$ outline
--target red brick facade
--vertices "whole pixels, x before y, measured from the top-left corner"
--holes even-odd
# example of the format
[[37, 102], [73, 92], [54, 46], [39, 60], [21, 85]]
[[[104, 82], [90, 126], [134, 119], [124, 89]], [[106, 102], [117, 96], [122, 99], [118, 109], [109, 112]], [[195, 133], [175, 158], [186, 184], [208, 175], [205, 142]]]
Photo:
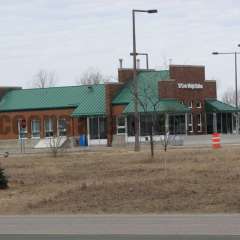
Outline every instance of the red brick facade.
[[[191, 110], [193, 119], [193, 134], [199, 134], [206, 133], [207, 129], [206, 128], [206, 119], [204, 105], [205, 107], [205, 98], [217, 98], [216, 89], [216, 81], [205, 81], [205, 70], [204, 66], [201, 66], [171, 65], [169, 71], [170, 76], [170, 80], [159, 81], [159, 92], [160, 98], [174, 98], [182, 102], [186, 105], [189, 106], [192, 101], [192, 106]], [[201, 88], [192, 89], [190, 85], [190, 88], [181, 87], [181, 84], [195, 84], [199, 84], [198, 87], [203, 87]], [[201, 121], [202, 129], [200, 132], [197, 125], [197, 115], [201, 113]], [[201, 103], [201, 107], [196, 107], [199, 102]]]
[[70, 116], [74, 109], [57, 109], [55, 110], [46, 110], [30, 111], [8, 112], [4, 113], [4, 112], [0, 113], [0, 126], [1, 130], [0, 135], [0, 139], [18, 139], [18, 125], [17, 121], [20, 119], [25, 119], [27, 123], [27, 137], [31, 138], [31, 121], [35, 119], [40, 120], [40, 137], [43, 138], [44, 136], [44, 120], [47, 118], [52, 118], [54, 122], [54, 133], [56, 136], [57, 128], [57, 119], [63, 118], [67, 119], [67, 127], [68, 125], [67, 134], [69, 136], [78, 136], [81, 134], [87, 134], [87, 129], [86, 118], [71, 118]]
[[[216, 87], [216, 81], [205, 81], [205, 68], [202, 66], [191, 66], [171, 65], [169, 71], [170, 79], [159, 81], [159, 97], [165, 99], [173, 98], [183, 102], [185, 105], [189, 105], [192, 101], [192, 108], [191, 108], [193, 119], [193, 134], [201, 134], [206, 133], [206, 116], [204, 107], [206, 98], [217, 98]], [[57, 134], [57, 119], [66, 118], [68, 127], [68, 136], [75, 136], [77, 137], [81, 134], [87, 134], [87, 117], [79, 118], [72, 118], [71, 115], [74, 109], [75, 108], [70, 108], [66, 109], [38, 110], [30, 111], [8, 112], [0, 112], [0, 129], [3, 129], [0, 133], [0, 139], [18, 139], [17, 119], [26, 119], [27, 123], [27, 137], [31, 138], [31, 120], [36, 118], [40, 120], [40, 137], [44, 138], [44, 118], [51, 117], [54, 119], [55, 123], [54, 133]], [[108, 145], [111, 146], [113, 135], [116, 134], [116, 125], [115, 120], [123, 111], [125, 106], [119, 105], [113, 106], [111, 103], [116, 94], [124, 85], [127, 82], [133, 77], [133, 69], [119, 69], [118, 73], [119, 83], [108, 83], [105, 87], [105, 103], [107, 118], [107, 131]], [[17, 88], [0, 88], [0, 100], [7, 92]], [[202, 128], [200, 132], [197, 125], [197, 117], [201, 114]], [[188, 84], [198, 84], [196, 88], [194, 89], [188, 86]], [[197, 107], [197, 103], [201, 103], [201, 107]]]

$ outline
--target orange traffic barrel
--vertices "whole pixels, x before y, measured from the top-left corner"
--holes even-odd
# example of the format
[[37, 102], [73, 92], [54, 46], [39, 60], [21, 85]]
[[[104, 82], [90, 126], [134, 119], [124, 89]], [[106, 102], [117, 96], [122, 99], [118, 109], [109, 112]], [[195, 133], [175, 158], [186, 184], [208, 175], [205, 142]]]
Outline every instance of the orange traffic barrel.
[[213, 133], [212, 136], [212, 148], [215, 149], [221, 148], [221, 137], [219, 133]]

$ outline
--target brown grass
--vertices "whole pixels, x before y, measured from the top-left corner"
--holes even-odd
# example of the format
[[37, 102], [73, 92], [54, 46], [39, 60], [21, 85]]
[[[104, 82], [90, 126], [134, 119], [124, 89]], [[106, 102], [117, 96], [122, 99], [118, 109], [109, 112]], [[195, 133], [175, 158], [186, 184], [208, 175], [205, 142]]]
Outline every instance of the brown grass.
[[[56, 158], [36, 156], [2, 158], [0, 160], [1, 165], [5, 168], [10, 181], [10, 188], [5, 191], [0, 191], [0, 214], [42, 214], [63, 213], [68, 214], [79, 213], [193, 213], [240, 212], [240, 149], [230, 147], [219, 150], [201, 149], [197, 150], [171, 149], [167, 153], [158, 150], [154, 161], [149, 161], [149, 153], [145, 151], [138, 153], [121, 150], [115, 150], [104, 152], [87, 152], [63, 156]], [[167, 170], [164, 169], [164, 158], [167, 162]]]

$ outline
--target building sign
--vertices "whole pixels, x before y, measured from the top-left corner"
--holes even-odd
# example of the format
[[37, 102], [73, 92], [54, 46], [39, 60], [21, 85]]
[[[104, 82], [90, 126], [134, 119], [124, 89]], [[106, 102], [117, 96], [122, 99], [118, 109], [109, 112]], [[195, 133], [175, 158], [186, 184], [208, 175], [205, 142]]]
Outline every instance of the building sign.
[[194, 83], [178, 83], [178, 88], [183, 89], [193, 89], [191, 90], [196, 89], [203, 89], [203, 85], [202, 84]]

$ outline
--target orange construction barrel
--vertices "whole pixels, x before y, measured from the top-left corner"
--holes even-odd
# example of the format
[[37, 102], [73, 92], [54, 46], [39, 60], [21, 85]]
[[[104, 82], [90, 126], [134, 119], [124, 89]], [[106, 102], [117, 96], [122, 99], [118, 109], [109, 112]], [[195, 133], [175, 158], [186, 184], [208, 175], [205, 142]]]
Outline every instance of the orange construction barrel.
[[213, 149], [217, 149], [221, 148], [221, 137], [219, 133], [213, 133], [212, 136], [212, 147]]

